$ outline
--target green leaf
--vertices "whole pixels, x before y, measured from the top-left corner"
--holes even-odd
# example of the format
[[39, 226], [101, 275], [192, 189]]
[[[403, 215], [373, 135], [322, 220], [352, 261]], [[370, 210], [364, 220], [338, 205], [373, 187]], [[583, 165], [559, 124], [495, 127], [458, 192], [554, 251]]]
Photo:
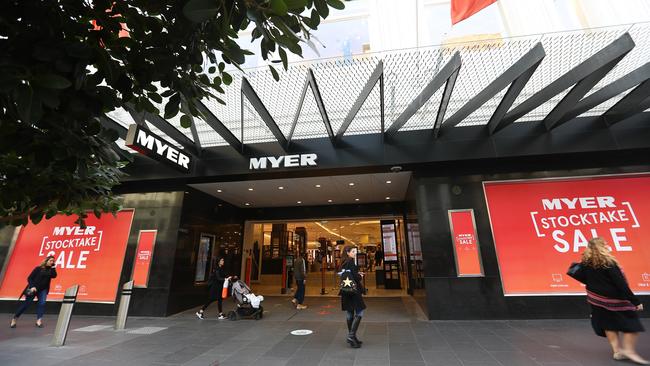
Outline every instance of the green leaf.
[[315, 5], [318, 12], [321, 16], [322, 18], [326, 18], [329, 14], [329, 8], [327, 4], [326, 0], [314, 0]]
[[178, 113], [180, 109], [180, 94], [176, 93], [171, 97], [170, 98], [165, 107], [164, 114], [164, 118], [166, 119], [170, 119], [176, 116]]
[[333, 8], [340, 10], [342, 10], [345, 8], [345, 4], [342, 1], [338, 0], [327, 0], [327, 4]]
[[320, 18], [319, 13], [315, 10], [317, 9], [312, 9], [311, 16], [311, 23], [310, 28], [314, 29], [318, 28], [317, 27], [320, 23]]
[[279, 54], [282, 61], [283, 66], [286, 71], [288, 68], [288, 60], [286, 52], [283, 48], [279, 48], [278, 51]]
[[192, 124], [192, 119], [189, 115], [185, 114], [183, 115], [182, 115], [180, 119], [180, 123], [181, 127], [186, 128], [190, 128]]
[[283, 0], [271, 0], [270, 3], [271, 8], [276, 14], [283, 15], [287, 15], [288, 10], [287, 6]]
[[162, 96], [156, 93], [152, 92], [148, 92], [147, 95], [149, 98], [159, 104], [163, 102], [163, 100]]
[[55, 74], [41, 74], [35, 76], [33, 80], [32, 80], [35, 84], [45, 88], [54, 89], [64, 89], [68, 88], [73, 85], [69, 80], [62, 76]]
[[219, 72], [223, 72], [225, 68], [225, 64], [224, 62], [220, 62], [218, 66], [219, 70]]
[[279, 75], [273, 66], [269, 65], [270, 70], [274, 79], [277, 81], [281, 80], [280, 79]]
[[191, 20], [192, 22], [199, 23], [206, 21], [213, 18], [217, 15], [219, 9], [218, 2], [214, 0], [189, 0], [183, 8], [183, 13], [187, 19]]
[[307, 0], [286, 0], [284, 1], [288, 9], [302, 9], [306, 7], [307, 5]]
[[32, 108], [33, 92], [31, 88], [24, 84], [18, 87], [15, 92], [15, 101], [17, 105], [17, 109], [20, 116], [23, 121], [28, 124], [31, 123], [31, 114]]
[[211, 66], [210, 68], [209, 66], [208, 73], [212, 74], [216, 73], [216, 68], [215, 66]]
[[222, 80], [225, 85], [229, 85], [231, 84], [233, 80], [231, 75], [225, 72], [223, 72], [222, 75]]

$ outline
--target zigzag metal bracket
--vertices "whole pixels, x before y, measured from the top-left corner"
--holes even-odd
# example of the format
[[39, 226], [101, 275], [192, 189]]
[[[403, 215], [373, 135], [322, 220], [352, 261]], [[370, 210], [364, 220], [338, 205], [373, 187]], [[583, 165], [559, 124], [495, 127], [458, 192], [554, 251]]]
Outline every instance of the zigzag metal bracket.
[[[565, 118], [572, 119], [588, 111], [606, 101], [650, 79], [650, 63], [647, 63], [622, 77], [588, 96], [582, 99], [575, 107], [565, 114]], [[628, 107], [635, 108], [634, 104]], [[642, 109], [638, 112], [640, 112], [646, 109]], [[631, 91], [628, 95], [632, 94]]]
[[443, 84], [446, 84], [443, 95], [434, 125], [433, 130], [434, 137], [438, 136], [439, 130], [447, 108], [450, 97], [452, 92], [462, 63], [459, 52], [456, 52], [443, 68], [433, 78], [425, 87], [422, 91], [407, 107], [386, 131], [385, 134], [389, 136], [395, 135], [406, 123], [433, 95]]
[[[378, 81], [380, 82], [380, 87], [383, 91], [383, 61], [379, 61], [378, 63], [364, 87], [355, 101], [352, 107], [346, 116], [335, 137], [335, 141], [340, 141], [356, 115], [372, 91]], [[383, 127], [384, 119], [383, 121], [384, 111], [383, 98], [381, 98], [381, 122]]]
[[312, 69], [309, 68], [305, 81], [301, 95], [301, 98], [296, 111], [290, 132], [287, 138], [287, 144], [290, 144], [297, 125], [298, 120], [307, 92], [307, 88], [311, 87], [315, 99], [320, 113], [330, 139], [334, 144], [335, 138], [320, 92]]
[[244, 146], [242, 142], [210, 111], [201, 101], [196, 101], [194, 104], [201, 115], [203, 120], [218, 134], [231, 146], [236, 150], [242, 153]]
[[568, 121], [567, 114], [593, 86], [594, 86], [634, 47], [634, 43], [628, 32], [621, 36], [577, 66], [573, 68], [520, 104], [507, 114], [503, 119], [503, 124], [510, 124], [517, 120], [568, 88], [574, 86], [571, 90], [543, 120], [548, 131]]
[[509, 85], [510, 87], [500, 102], [490, 119], [487, 126], [490, 133], [491, 134], [508, 126], [501, 123], [504, 116], [533, 74], [546, 55], [543, 47], [541, 43], [537, 44], [469, 101], [443, 123], [444, 128], [450, 128], [454, 127], [460, 123], [468, 116]]
[[[270, 130], [284, 151], [288, 151], [288, 143], [286, 138], [272, 117], [263, 103], [246, 78], [244, 77], [242, 80], [241, 88], [242, 94], [246, 97]], [[242, 101], [242, 133], [243, 131], [243, 99]]]
[[650, 80], [646, 80], [639, 85], [624, 97], [608, 110], [599, 117], [606, 123], [606, 125], [610, 126], [626, 119], [649, 108], [650, 108]]

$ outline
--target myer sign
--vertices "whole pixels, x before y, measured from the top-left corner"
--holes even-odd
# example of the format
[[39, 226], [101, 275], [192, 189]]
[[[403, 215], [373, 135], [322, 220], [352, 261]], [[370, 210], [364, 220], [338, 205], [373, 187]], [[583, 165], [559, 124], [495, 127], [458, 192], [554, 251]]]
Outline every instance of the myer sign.
[[250, 158], [249, 169], [252, 170], [284, 168], [315, 166], [317, 165], [317, 154], [311, 153], [309, 154], [301, 154], [280, 156], [276, 157], [272, 156], [255, 158]]
[[170, 166], [176, 169], [186, 173], [190, 172], [192, 163], [191, 156], [180, 150], [170, 143], [140, 125], [134, 124], [129, 127], [125, 145], [143, 154]]

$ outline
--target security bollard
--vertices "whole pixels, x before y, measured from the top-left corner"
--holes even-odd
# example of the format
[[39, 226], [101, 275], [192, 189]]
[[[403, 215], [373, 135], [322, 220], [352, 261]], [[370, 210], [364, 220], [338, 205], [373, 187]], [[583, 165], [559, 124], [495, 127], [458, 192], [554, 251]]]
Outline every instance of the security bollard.
[[129, 281], [124, 284], [122, 288], [122, 293], [118, 310], [116, 322], [115, 326], [115, 330], [121, 330], [125, 329], [130, 301], [133, 288], [134, 281]]
[[50, 346], [59, 347], [64, 345], [69, 327], [72, 312], [74, 304], [75, 304], [79, 286], [77, 285], [73, 285], [66, 290], [64, 296], [53, 338]]

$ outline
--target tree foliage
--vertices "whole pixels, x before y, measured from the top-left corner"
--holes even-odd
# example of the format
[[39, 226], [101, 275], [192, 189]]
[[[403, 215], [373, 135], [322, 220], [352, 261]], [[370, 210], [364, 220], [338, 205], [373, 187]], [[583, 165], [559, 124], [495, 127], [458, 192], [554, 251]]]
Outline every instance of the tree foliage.
[[[251, 51], [240, 47], [236, 41], [239, 32], [252, 26], [252, 39], [261, 39], [259, 51], [265, 60], [270, 59], [287, 67], [287, 51], [302, 56], [302, 46], [310, 44], [310, 31], [316, 29], [332, 8], [341, 9], [345, 5], [339, 0], [209, 0], [169, 1], [129, 0], [114, 1], [100, 0], [11, 0], [3, 2], [0, 18], [0, 224], [24, 225], [30, 220], [35, 223], [61, 212], [79, 215], [81, 223], [89, 209], [99, 216], [103, 212], [115, 212], [120, 209], [119, 199], [111, 191], [120, 180], [124, 163], [111, 147], [118, 136], [100, 125], [100, 118], [117, 107], [128, 105], [137, 111], [147, 111], [171, 118], [181, 113], [182, 127], [188, 127], [199, 114], [192, 101], [209, 96], [224, 104], [219, 95], [232, 81], [232, 76], [226, 72], [226, 64], [242, 65]], [[278, 78], [277, 71], [270, 66], [274, 77]]]

